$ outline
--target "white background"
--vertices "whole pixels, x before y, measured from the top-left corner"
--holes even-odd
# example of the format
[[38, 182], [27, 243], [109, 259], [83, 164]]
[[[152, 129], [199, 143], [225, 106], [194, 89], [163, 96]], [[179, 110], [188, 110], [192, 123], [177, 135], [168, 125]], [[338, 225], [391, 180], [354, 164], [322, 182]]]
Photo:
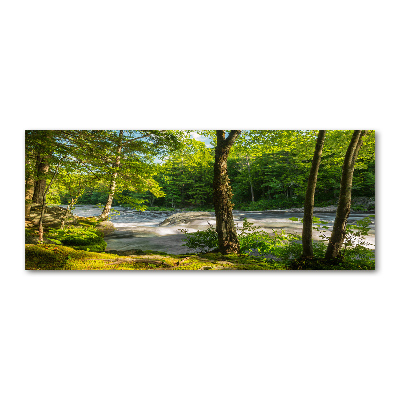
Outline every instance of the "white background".
[[[198, 399], [301, 399], [310, 400], [399, 399], [399, 277], [397, 216], [399, 171], [399, 105], [398, 14], [395, 1], [245, 1], [78, 1], [63, 2], [45, 1], [15, 1], [2, 4], [0, 31], [2, 40], [1, 83], [2, 142], [0, 312], [0, 397], [7, 400]], [[24, 271], [23, 225], [24, 195], [24, 129], [156, 129], [375, 129], [377, 146], [377, 271], [312, 272], [303, 271], [197, 273]]]

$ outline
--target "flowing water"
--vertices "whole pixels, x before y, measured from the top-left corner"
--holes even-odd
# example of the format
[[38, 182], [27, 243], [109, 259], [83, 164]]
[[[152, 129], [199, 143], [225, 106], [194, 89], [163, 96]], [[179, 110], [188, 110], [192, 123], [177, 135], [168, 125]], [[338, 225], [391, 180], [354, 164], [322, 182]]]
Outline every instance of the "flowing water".
[[[105, 237], [107, 244], [107, 250], [126, 250], [135, 249], [163, 251], [172, 254], [187, 253], [191, 251], [183, 246], [184, 234], [179, 230], [184, 229], [190, 232], [207, 229], [209, 223], [215, 225], [215, 219], [212, 213], [203, 213], [198, 217], [191, 213], [191, 218], [186, 221], [164, 226], [159, 226], [163, 221], [175, 213], [171, 212], [145, 211], [141, 212], [124, 207], [114, 207], [110, 219], [117, 231]], [[234, 218], [240, 229], [245, 218], [249, 221], [269, 232], [282, 229], [288, 232], [301, 234], [302, 226], [300, 220], [304, 215], [299, 212], [290, 212], [282, 210], [274, 211], [234, 211]], [[88, 205], [77, 205], [73, 212], [75, 215], [87, 217], [100, 215], [101, 209], [96, 206]], [[331, 231], [335, 217], [335, 213], [327, 213], [317, 212], [313, 215], [320, 218]], [[375, 248], [375, 217], [372, 221], [367, 239], [370, 248]], [[348, 223], [353, 224], [357, 221], [369, 215], [369, 214], [354, 213], [349, 216]], [[314, 240], [320, 240], [318, 232], [314, 231], [313, 236]], [[289, 219], [298, 217], [299, 221], [293, 221]], [[331, 235], [327, 231], [327, 236]]]

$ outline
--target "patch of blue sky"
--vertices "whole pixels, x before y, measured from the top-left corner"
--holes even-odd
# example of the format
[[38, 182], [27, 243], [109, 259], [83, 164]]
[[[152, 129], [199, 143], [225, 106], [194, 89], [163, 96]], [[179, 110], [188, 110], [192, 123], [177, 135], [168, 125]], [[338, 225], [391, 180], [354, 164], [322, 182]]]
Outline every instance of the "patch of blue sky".
[[192, 138], [198, 141], [205, 143], [206, 147], [210, 148], [213, 147], [211, 143], [211, 139], [208, 137], [202, 135], [194, 131], [191, 131], [189, 132]]

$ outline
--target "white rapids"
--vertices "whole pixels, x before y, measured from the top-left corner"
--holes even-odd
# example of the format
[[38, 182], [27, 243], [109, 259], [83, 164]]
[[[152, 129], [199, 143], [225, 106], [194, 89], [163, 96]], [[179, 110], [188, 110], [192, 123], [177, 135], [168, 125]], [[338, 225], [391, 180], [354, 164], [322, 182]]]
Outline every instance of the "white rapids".
[[[116, 229], [113, 233], [106, 236], [107, 250], [126, 250], [137, 249], [162, 251], [172, 254], [191, 253], [190, 249], [183, 246], [184, 234], [180, 231], [183, 229], [191, 232], [208, 229], [209, 224], [215, 225], [215, 218], [212, 213], [201, 213], [197, 218], [194, 212], [189, 213], [191, 218], [161, 227], [160, 224], [173, 214], [173, 212], [153, 211], [140, 212], [124, 207], [113, 207], [114, 211], [110, 218]], [[283, 230], [301, 235], [302, 227], [300, 220], [304, 215], [299, 212], [292, 212], [288, 210], [270, 210], [268, 211], [234, 211], [234, 219], [240, 229], [243, 225], [243, 220], [245, 219], [271, 233], [275, 230]], [[76, 216], [93, 216], [100, 215], [101, 209], [96, 206], [88, 205], [77, 205], [73, 211]], [[315, 212], [314, 216], [320, 218], [329, 229], [325, 234], [329, 238], [335, 217], [335, 213]], [[369, 233], [366, 239], [369, 248], [375, 249], [375, 218], [371, 218], [372, 220]], [[348, 223], [353, 224], [358, 220], [371, 215], [355, 213], [349, 216]], [[319, 231], [313, 231], [313, 240], [321, 240]], [[299, 219], [297, 222], [289, 219], [294, 217]]]

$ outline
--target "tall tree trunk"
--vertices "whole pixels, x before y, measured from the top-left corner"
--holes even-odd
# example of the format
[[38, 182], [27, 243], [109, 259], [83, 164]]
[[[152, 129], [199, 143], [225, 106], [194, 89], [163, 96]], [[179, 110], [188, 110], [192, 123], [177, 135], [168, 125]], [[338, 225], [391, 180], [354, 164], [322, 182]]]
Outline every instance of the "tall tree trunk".
[[320, 130], [317, 139], [312, 163], [309, 177], [304, 206], [303, 233], [302, 231], [303, 257], [313, 257], [312, 238], [312, 226], [313, 218], [314, 198], [317, 179], [321, 158], [324, 142], [326, 130]]
[[113, 198], [115, 193], [116, 185], [116, 180], [118, 175], [118, 171], [120, 164], [120, 155], [122, 150], [122, 146], [123, 130], [120, 130], [119, 137], [116, 160], [113, 166], [113, 171], [109, 188], [109, 192], [107, 200], [104, 208], [99, 218], [101, 220], [106, 220], [108, 217], [111, 209]]
[[32, 159], [30, 158], [28, 154], [25, 155], [26, 160], [25, 175], [25, 218], [29, 218], [33, 195], [34, 193], [34, 186], [35, 182], [32, 169], [31, 164]]
[[35, 183], [33, 196], [32, 199], [32, 203], [41, 204], [43, 196], [46, 186], [46, 178], [49, 168], [48, 157], [38, 154], [36, 158], [36, 170], [37, 175]]
[[39, 241], [43, 243], [43, 221], [45, 212], [46, 204], [46, 196], [57, 174], [62, 161], [62, 159], [61, 159], [58, 164], [50, 182], [47, 187], [46, 189], [46, 186], [42, 197], [41, 202], [42, 207], [41, 208], [41, 212], [39, 222]]
[[352, 137], [344, 159], [339, 198], [336, 216], [331, 237], [330, 238], [325, 256], [326, 259], [332, 259], [338, 257], [345, 238], [347, 221], [350, 212], [351, 202], [351, 194], [352, 184], [355, 162], [357, 158], [359, 150], [362, 144], [362, 137], [365, 135], [366, 131], [355, 130]]
[[232, 199], [232, 192], [227, 171], [227, 160], [230, 149], [240, 133], [238, 130], [232, 130], [225, 140], [225, 131], [217, 130], [217, 145], [215, 151], [214, 176], [213, 185], [213, 197], [216, 219], [216, 229], [218, 236], [219, 251], [223, 254], [236, 253], [240, 253], [240, 248], [233, 219], [231, 197]]
[[254, 203], [254, 193], [252, 181], [251, 175], [250, 164], [249, 156], [247, 153], [246, 157], [246, 161], [248, 173], [248, 175], [250, 186], [251, 193], [252, 203]]
[[25, 190], [25, 218], [29, 218], [30, 214], [31, 207], [33, 194], [34, 192], [34, 181], [33, 177], [28, 177], [26, 181]]

